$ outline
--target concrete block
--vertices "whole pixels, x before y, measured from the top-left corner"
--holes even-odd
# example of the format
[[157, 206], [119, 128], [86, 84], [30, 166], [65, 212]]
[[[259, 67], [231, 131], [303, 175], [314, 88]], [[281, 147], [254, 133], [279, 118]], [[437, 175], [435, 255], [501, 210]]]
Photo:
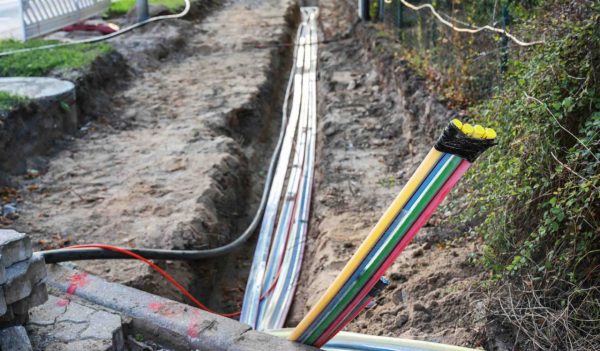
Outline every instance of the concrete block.
[[0, 316], [2, 316], [6, 313], [7, 309], [6, 300], [5, 302], [4, 294], [2, 289], [0, 289]]
[[20, 326], [15, 326], [0, 330], [0, 350], [7, 351], [32, 351], [32, 346], [26, 331], [24, 327]]
[[0, 317], [0, 329], [25, 324], [28, 320], [29, 316], [28, 313], [23, 314], [14, 313], [10, 304], [7, 307], [6, 313]]
[[55, 339], [62, 342], [73, 342], [81, 339], [79, 336], [81, 332], [87, 328], [87, 323], [57, 322], [54, 326], [49, 335], [50, 335]]
[[27, 297], [12, 304], [11, 307], [14, 313], [21, 314], [26, 314], [31, 308], [42, 304], [47, 301], [48, 295], [46, 285], [43, 281], [34, 285], [31, 294]]
[[7, 306], [8, 305], [28, 297], [32, 293], [33, 287], [43, 279], [46, 275], [46, 268], [44, 260], [41, 255], [35, 255], [29, 260], [18, 262], [6, 268], [7, 281], [3, 286], [4, 294]]
[[1, 258], [0, 264], [6, 268], [16, 263], [30, 258], [32, 254], [32, 250], [30, 238], [24, 234], [11, 229], [0, 229], [0, 254]]
[[[312, 347], [286, 341], [275, 336], [253, 331], [248, 325], [186, 305], [119, 284], [108, 282], [98, 277], [67, 268], [63, 265], [49, 265], [48, 285], [63, 292], [72, 292], [76, 296], [96, 304], [115, 311], [132, 318], [132, 326], [135, 333], [142, 333], [159, 342], [167, 344], [174, 348], [187, 350], [192, 349], [201, 351], [206, 350], [214, 351], [223, 350], [292, 350], [296, 351], [317, 350]], [[78, 282], [76, 289], [73, 289], [73, 281]]]
[[2, 263], [2, 256], [0, 252], [0, 285], [4, 284], [6, 280], [6, 274], [4, 265]]
[[[66, 321], [77, 323], [84, 323], [90, 321], [91, 317], [97, 310], [83, 305], [78, 303], [68, 303], [64, 312], [55, 317], [57, 322], [61, 322]], [[120, 319], [119, 324], [120, 326]]]

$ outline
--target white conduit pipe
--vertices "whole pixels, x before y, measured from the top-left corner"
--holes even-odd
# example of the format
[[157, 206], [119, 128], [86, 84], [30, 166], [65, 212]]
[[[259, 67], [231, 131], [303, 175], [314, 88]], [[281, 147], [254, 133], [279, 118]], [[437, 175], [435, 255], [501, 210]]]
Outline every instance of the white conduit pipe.
[[[396, 338], [380, 336], [375, 336], [342, 331], [322, 347], [322, 350], [331, 351], [346, 351], [350, 350], [371, 351], [477, 351], [474, 349], [444, 344], [416, 340]], [[271, 330], [265, 331], [269, 334], [285, 338], [290, 335], [292, 328], [284, 328], [286, 329]]]
[[[308, 213], [314, 168], [314, 161], [316, 126], [316, 53], [317, 46], [316, 25], [317, 8], [302, 8], [302, 23], [298, 31], [297, 46], [298, 51], [295, 58], [294, 91], [289, 123], [298, 123], [294, 130], [288, 126], [285, 137], [289, 142], [282, 150], [282, 156], [287, 158], [279, 163], [285, 163], [285, 168], [278, 166], [266, 211], [247, 286], [240, 321], [248, 324], [257, 329], [271, 328], [275, 325], [281, 326], [286, 318], [299, 274], [308, 220]], [[292, 140], [295, 140], [293, 159], [289, 173], [285, 195], [282, 204], [280, 199], [292, 149]]]
[[266, 311], [264, 317], [260, 320], [259, 329], [273, 329], [282, 327], [287, 316], [294, 294], [300, 272], [309, 220], [309, 215], [314, 169], [316, 142], [317, 113], [316, 106], [316, 79], [317, 57], [317, 31], [316, 20], [318, 12], [318, 8], [303, 8], [309, 18], [310, 37], [309, 41], [310, 49], [310, 63], [308, 73], [307, 112], [309, 118], [307, 132], [307, 146], [301, 186], [301, 192], [296, 205], [292, 227], [287, 242], [284, 260], [281, 269], [280, 275], [274, 291], [266, 297], [264, 303]]
[[292, 104], [281, 152], [265, 210], [250, 272], [246, 288], [240, 317], [240, 321], [256, 328], [259, 304], [272, 237], [278, 209], [288, 167], [297, 126], [299, 121], [302, 86], [302, 80], [305, 51], [304, 45], [305, 41], [304, 35], [306, 28], [302, 23], [298, 28], [297, 47], [293, 88]]

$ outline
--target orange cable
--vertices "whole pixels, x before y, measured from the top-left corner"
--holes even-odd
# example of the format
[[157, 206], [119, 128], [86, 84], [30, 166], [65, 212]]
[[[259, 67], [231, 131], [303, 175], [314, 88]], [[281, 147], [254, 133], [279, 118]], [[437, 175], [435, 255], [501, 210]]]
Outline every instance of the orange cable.
[[100, 244], [86, 244], [84, 245], [77, 245], [69, 247], [66, 249], [77, 248], [99, 248], [113, 251], [121, 253], [127, 255], [143, 262], [147, 264], [175, 286], [176, 288], [193, 302], [201, 309], [208, 312], [226, 317], [233, 317], [238, 316], [240, 312], [236, 312], [223, 314], [215, 312], [211, 310], [199, 301], [197, 299], [169, 274], [161, 268], [149, 260], [126, 249], [121, 248], [113, 246]]
[[[193, 302], [201, 309], [208, 312], [226, 317], [235, 317], [240, 315], [241, 311], [223, 314], [213, 311], [203, 304], [198, 300], [169, 274], [151, 261], [142, 256], [123, 248], [102, 244], [84, 244], [82, 245], [76, 245], [65, 248], [65, 249], [86, 248], [98, 248], [118, 252], [130, 256], [147, 264], [175, 286], [175, 287]], [[269, 288], [260, 298], [262, 301], [274, 288], [278, 280], [281, 270], [281, 263], [274, 280]]]

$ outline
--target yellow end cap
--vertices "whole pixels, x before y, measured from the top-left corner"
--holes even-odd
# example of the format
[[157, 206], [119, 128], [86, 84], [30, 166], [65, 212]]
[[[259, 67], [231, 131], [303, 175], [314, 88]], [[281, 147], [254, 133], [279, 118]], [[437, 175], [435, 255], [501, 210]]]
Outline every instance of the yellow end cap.
[[463, 123], [459, 120], [457, 119], [453, 119], [452, 122], [458, 129], [462, 129]]
[[486, 128], [484, 138], [487, 139], [495, 139], [497, 135], [494, 129], [490, 128]]
[[474, 130], [473, 126], [467, 123], [463, 124], [463, 125], [461, 129], [464, 134], [468, 136], [471, 136]]
[[484, 138], [485, 132], [485, 128], [479, 125], [475, 125], [473, 129], [474, 129], [471, 137], [480, 139]]

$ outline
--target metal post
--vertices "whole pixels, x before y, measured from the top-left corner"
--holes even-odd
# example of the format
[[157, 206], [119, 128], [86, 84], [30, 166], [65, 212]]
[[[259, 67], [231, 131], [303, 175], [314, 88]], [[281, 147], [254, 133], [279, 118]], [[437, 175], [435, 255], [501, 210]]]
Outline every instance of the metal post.
[[398, 28], [401, 28], [403, 25], [403, 4], [398, 0], [397, 3], [397, 22], [396, 24]]
[[136, 8], [137, 22], [141, 22], [147, 20], [149, 17], [149, 11], [148, 0], [136, 0]]
[[[506, 35], [502, 35], [501, 45], [502, 45], [500, 64], [500, 73], [506, 73], [508, 66], [508, 38]], [[502, 9], [502, 26], [503, 30], [506, 30], [506, 27], [509, 21], [508, 7], [505, 2]]]
[[358, 5], [359, 17], [364, 21], [368, 21], [372, 18], [370, 18], [370, 13], [371, 1], [367, 0], [358, 0]]
[[25, 19], [25, 7], [28, 6], [27, 0], [19, 0], [19, 10], [18, 15], [21, 39], [22, 41], [26, 41], [28, 39], [27, 35]]
[[397, 5], [396, 22], [397, 31], [397, 35], [398, 39], [402, 40], [403, 38], [403, 33], [402, 28], [404, 24], [403, 21], [403, 5], [400, 0], [396, 0]]

